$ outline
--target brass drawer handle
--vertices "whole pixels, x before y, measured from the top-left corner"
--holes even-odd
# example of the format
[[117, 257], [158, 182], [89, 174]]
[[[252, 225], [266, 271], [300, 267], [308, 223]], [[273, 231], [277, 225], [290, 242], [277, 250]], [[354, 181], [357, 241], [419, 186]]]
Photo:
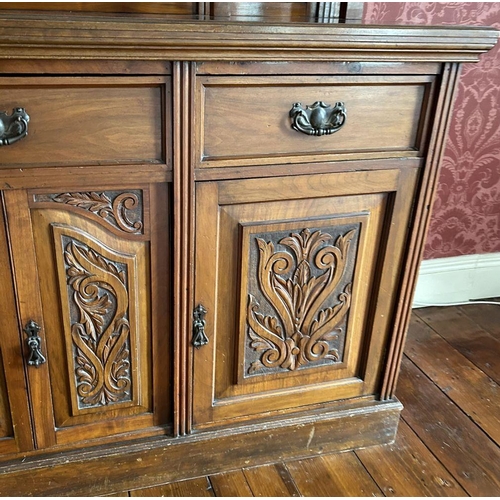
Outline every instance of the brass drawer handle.
[[206, 322], [204, 318], [207, 312], [207, 311], [201, 303], [195, 309], [193, 315], [193, 330], [192, 345], [197, 348], [202, 346], [208, 344], [209, 340], [205, 333]]
[[8, 115], [5, 111], [0, 112], [0, 146], [8, 146], [24, 138], [28, 133], [28, 127], [29, 117], [24, 108], [14, 108], [12, 114]]
[[309, 135], [319, 136], [332, 134], [337, 131], [345, 124], [346, 118], [346, 110], [343, 102], [337, 102], [334, 107], [326, 104], [322, 101], [316, 101], [310, 106], [303, 107], [300, 102], [294, 104], [289, 113], [292, 122], [291, 125], [294, 130]]
[[28, 361], [28, 365], [37, 367], [46, 362], [46, 359], [43, 355], [41, 351], [41, 338], [39, 335], [41, 328], [35, 321], [31, 320], [25, 325], [24, 331], [27, 335], [27, 343], [30, 350], [30, 355]]

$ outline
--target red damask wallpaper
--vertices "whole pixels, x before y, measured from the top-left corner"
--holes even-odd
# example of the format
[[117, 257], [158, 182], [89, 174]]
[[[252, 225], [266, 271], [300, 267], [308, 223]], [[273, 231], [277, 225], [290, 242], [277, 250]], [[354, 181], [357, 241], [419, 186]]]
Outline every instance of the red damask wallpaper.
[[[428, 259], [463, 255], [500, 252], [500, 49], [499, 45], [481, 57], [480, 63], [464, 65], [462, 71], [439, 182], [424, 258]], [[417, 3], [367, 2], [364, 11], [364, 22], [374, 24], [410, 24], [443, 25], [447, 24], [486, 25], [500, 28], [500, 3], [477, 2]]]

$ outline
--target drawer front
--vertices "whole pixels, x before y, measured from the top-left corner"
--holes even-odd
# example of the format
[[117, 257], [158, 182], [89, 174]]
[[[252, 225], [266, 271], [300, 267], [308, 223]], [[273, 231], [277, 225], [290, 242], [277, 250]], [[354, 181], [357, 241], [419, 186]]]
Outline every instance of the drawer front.
[[168, 80], [163, 77], [143, 78], [49, 78], [27, 79], [19, 78], [0, 81], [0, 110], [10, 115], [14, 108], [24, 108], [29, 117], [27, 136], [9, 145], [2, 147], [0, 151], [0, 167], [21, 166], [54, 166], [117, 163], [165, 162], [162, 131], [166, 111], [162, 109], [168, 87]]
[[[422, 146], [423, 126], [433, 80], [432, 76], [339, 77], [208, 77], [200, 78], [198, 88], [201, 112], [198, 149], [202, 167], [263, 163], [285, 163], [328, 159], [328, 156], [400, 156], [417, 156]], [[302, 116], [295, 117], [296, 128], [303, 128], [305, 133], [291, 128], [294, 121], [290, 112], [296, 103], [302, 104], [296, 108]], [[345, 119], [334, 110], [336, 103], [343, 103], [346, 115]], [[317, 106], [314, 116], [310, 108], [317, 101], [332, 107]], [[315, 132], [321, 128], [321, 114], [325, 124], [323, 131]], [[329, 135], [322, 135], [333, 129], [338, 129]], [[340, 126], [334, 124], [336, 116]]]

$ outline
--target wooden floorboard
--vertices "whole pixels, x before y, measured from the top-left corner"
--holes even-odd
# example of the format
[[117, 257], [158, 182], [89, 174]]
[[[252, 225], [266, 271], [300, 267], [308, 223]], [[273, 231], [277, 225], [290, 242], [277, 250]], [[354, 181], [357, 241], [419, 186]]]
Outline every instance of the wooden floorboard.
[[482, 328], [494, 336], [498, 339], [500, 336], [500, 306], [481, 304], [476, 304], [472, 305], [460, 306], [460, 310], [478, 324]]
[[286, 466], [299, 490], [303, 496], [328, 497], [351, 496], [384, 496], [354, 452], [341, 453], [288, 462]]
[[423, 442], [470, 495], [475, 496], [500, 496], [500, 451], [498, 446], [454, 403], [408, 358], [404, 358], [397, 394], [405, 407], [402, 414], [404, 419]]
[[[422, 320], [442, 337], [454, 348], [498, 384], [500, 384], [500, 333], [495, 336], [482, 328], [462, 310], [466, 308], [452, 307], [433, 307], [414, 311], [414, 315]], [[475, 306], [466, 306], [470, 309]]]
[[429, 496], [444, 497], [457, 496], [462, 497], [468, 495], [465, 491], [447, 470], [404, 421], [401, 421], [395, 443], [387, 446], [375, 446], [356, 451], [357, 455], [367, 470], [386, 496], [410, 497], [417, 496]]
[[252, 492], [244, 474], [243, 470], [236, 470], [238, 471], [229, 472], [210, 476], [210, 480], [212, 484], [216, 496], [225, 497], [246, 497], [253, 496]]
[[135, 497], [211, 497], [215, 496], [211, 483], [207, 477], [203, 477], [190, 480], [176, 482], [154, 487], [141, 489], [130, 492], [130, 496]]
[[229, 496], [240, 497], [327, 496], [416, 496], [429, 497], [464, 496], [500, 496], [500, 335], [500, 306], [475, 304], [466, 306], [419, 309], [413, 312], [398, 387], [396, 394], [405, 406], [395, 443], [348, 452], [236, 470], [231, 472], [128, 492], [117, 492], [116, 496]]
[[411, 335], [408, 336], [405, 353], [433, 382], [498, 444], [500, 444], [500, 387], [488, 376], [459, 352], [450, 348], [449, 344], [439, 335], [418, 317], [413, 316], [410, 326]]
[[247, 482], [252, 492], [255, 497], [282, 497], [301, 496], [297, 487], [284, 464], [273, 464], [264, 466], [249, 468], [243, 470]]

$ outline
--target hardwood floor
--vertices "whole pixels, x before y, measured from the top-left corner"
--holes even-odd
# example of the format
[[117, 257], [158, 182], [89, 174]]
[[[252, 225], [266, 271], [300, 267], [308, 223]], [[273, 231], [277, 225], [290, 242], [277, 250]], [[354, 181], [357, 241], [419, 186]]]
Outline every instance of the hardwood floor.
[[372, 447], [355, 451], [244, 469], [130, 492], [117, 493], [116, 496], [375, 496], [500, 496], [500, 305], [469, 305], [460, 307], [428, 308], [414, 311], [407, 341], [397, 393], [404, 406], [396, 443], [391, 445]]

